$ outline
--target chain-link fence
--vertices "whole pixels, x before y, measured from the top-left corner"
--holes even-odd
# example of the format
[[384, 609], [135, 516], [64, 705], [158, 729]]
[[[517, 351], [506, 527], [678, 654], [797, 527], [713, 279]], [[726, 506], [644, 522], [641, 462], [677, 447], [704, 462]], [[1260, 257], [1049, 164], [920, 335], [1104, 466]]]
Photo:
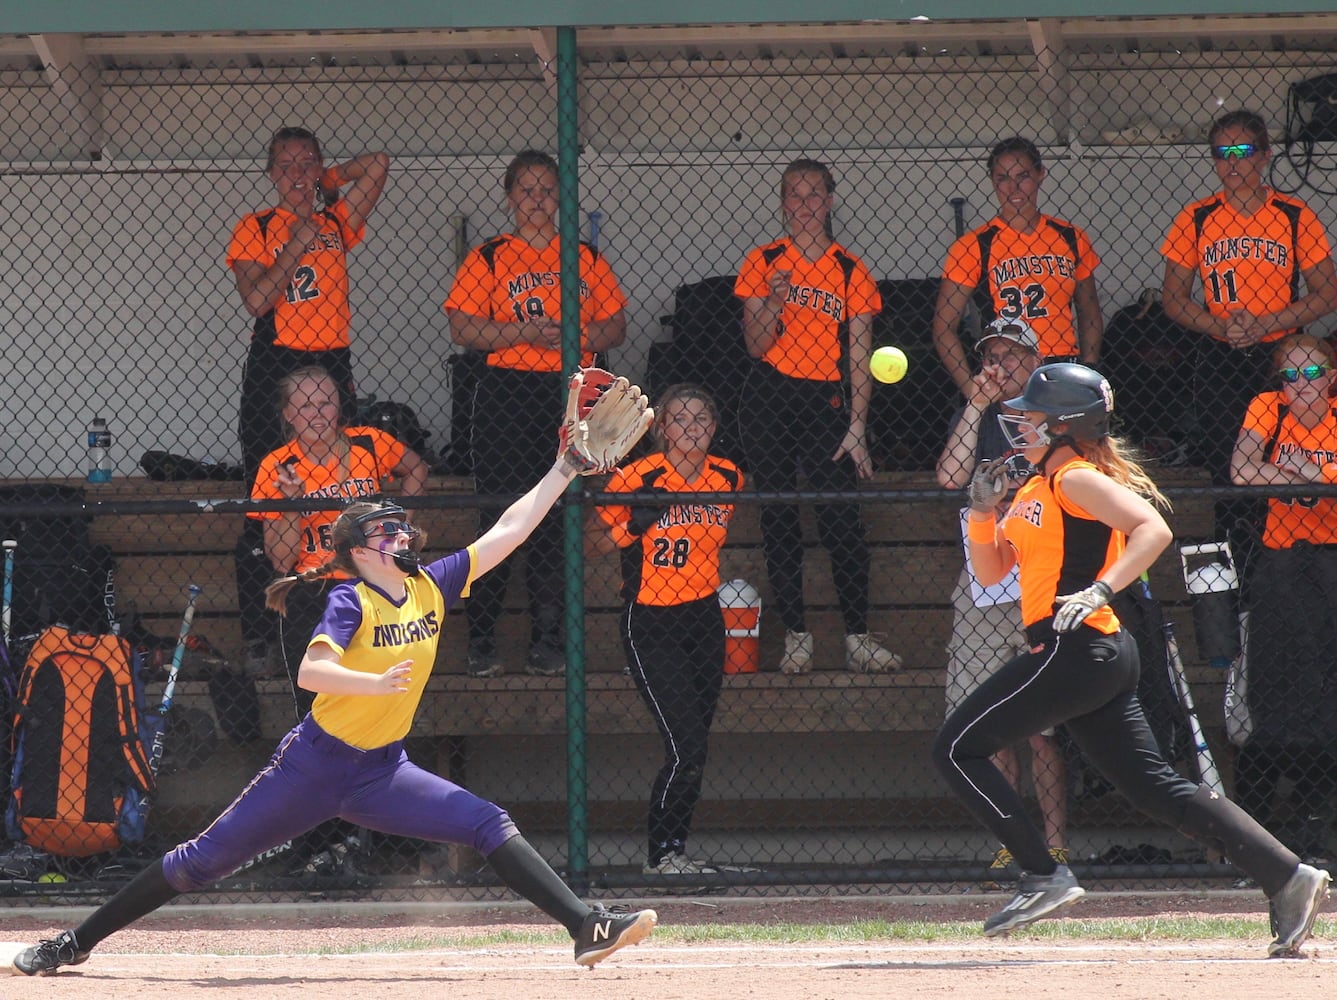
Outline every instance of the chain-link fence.
[[[660, 888], [1006, 881], [1015, 873], [934, 771], [928, 749], [945, 713], [1019, 642], [1016, 592], [982, 588], [964, 572], [961, 494], [977, 461], [1007, 449], [993, 417], [1044, 358], [1084, 359], [1114, 384], [1116, 431], [1143, 450], [1187, 554], [1170, 549], [1118, 608], [1143, 652], [1142, 694], [1154, 732], [1177, 767], [1196, 777], [1195, 748], [1168, 668], [1162, 620], [1174, 623], [1224, 784], [1305, 856], [1327, 857], [1333, 796], [1334, 493], [1337, 423], [1331, 411], [1332, 218], [1328, 56], [1266, 52], [1147, 54], [1067, 50], [1050, 58], [680, 52], [676, 57], [539, 66], [531, 60], [258, 69], [229, 65], [5, 75], [2, 143], [6, 536], [17, 540], [4, 610], [14, 667], [61, 658], [33, 640], [53, 620], [97, 632], [112, 617], [142, 670], [149, 751], [188, 589], [203, 587], [161, 742], [165, 752], [146, 820], [80, 846], [96, 759], [110, 754], [114, 781], [141, 773], [128, 715], [37, 690], [17, 714], [5, 864], [19, 891], [44, 896], [91, 886], [197, 832], [241, 789], [311, 700], [291, 679], [332, 584], [301, 583], [283, 621], [262, 606], [269, 579], [326, 564], [339, 502], [382, 493], [404, 498], [436, 558], [472, 540], [551, 465], [575, 318], [561, 309], [560, 180], [577, 178], [578, 272], [580, 351], [659, 396], [676, 384], [656, 432], [611, 481], [591, 480], [501, 569], [481, 578], [443, 624], [439, 659], [407, 742], [414, 760], [509, 808], [522, 830], [581, 885]], [[1002, 760], [1053, 847], [1087, 877], [1228, 876], [1202, 846], [1138, 817], [1057, 728]], [[348, 826], [325, 825], [221, 883], [235, 888], [406, 891], [492, 882], [480, 856]], [[573, 73], [580, 155], [558, 167], [558, 75]], [[895, 346], [908, 363], [899, 381], [869, 378], [870, 350]], [[33, 818], [60, 799], [66, 828]], [[1239, 634], [1247, 614], [1247, 694]]]

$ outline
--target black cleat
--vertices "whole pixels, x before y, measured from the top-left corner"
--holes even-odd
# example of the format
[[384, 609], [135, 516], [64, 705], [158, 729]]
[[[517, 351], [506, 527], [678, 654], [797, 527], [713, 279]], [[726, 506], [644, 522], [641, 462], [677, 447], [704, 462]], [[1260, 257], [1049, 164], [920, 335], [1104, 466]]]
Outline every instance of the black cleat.
[[1054, 913], [1078, 901], [1085, 893], [1067, 866], [1060, 864], [1053, 874], [1044, 876], [1023, 873], [1016, 895], [1005, 907], [985, 920], [983, 929], [985, 936], [992, 937], [1005, 934], [1012, 930]]
[[624, 946], [638, 944], [651, 933], [657, 924], [657, 913], [651, 909], [621, 914], [595, 909], [585, 920], [574, 944], [575, 963], [589, 968]]
[[73, 932], [68, 930], [63, 932], [54, 939], [43, 940], [36, 945], [23, 950], [13, 959], [12, 966], [15, 973], [29, 976], [54, 974], [60, 966], [69, 966], [81, 964], [87, 961], [90, 953], [79, 949]]

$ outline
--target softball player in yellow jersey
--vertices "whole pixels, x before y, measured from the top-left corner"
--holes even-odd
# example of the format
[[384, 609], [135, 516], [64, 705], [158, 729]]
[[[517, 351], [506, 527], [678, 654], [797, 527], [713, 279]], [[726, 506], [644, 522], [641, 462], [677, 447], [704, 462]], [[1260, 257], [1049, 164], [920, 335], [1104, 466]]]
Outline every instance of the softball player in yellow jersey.
[[[520, 545], [563, 492], [577, 470], [559, 460], [539, 483], [505, 512], [495, 526], [467, 548], [419, 567], [423, 536], [394, 504], [358, 502], [345, 509], [332, 527], [335, 557], [301, 576], [342, 569], [355, 577], [334, 587], [298, 672], [298, 684], [317, 693], [310, 713], [284, 737], [270, 762], [202, 834], [170, 851], [74, 929], [24, 950], [12, 963], [22, 975], [46, 974], [87, 960], [90, 950], [107, 936], [174, 898], [229, 874], [246, 861], [335, 817], [390, 834], [467, 845], [482, 853], [504, 883], [565, 926], [575, 941], [575, 961], [589, 967], [619, 948], [643, 940], [658, 922], [654, 910], [615, 914], [592, 908], [576, 897], [520, 833], [504, 809], [410, 762], [402, 747], [433, 666], [447, 608], [468, 594], [470, 585]], [[288, 591], [300, 578], [288, 575], [269, 587], [271, 606], [281, 611]]]

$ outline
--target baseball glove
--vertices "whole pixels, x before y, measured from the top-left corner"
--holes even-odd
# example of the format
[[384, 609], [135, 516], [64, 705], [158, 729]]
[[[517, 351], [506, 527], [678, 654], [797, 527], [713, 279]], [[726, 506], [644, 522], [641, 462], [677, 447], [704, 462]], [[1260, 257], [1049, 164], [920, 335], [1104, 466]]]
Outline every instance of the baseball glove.
[[654, 413], [640, 389], [624, 378], [598, 368], [581, 368], [569, 379], [565, 419], [559, 430], [559, 458], [563, 458], [583, 475], [606, 473], [612, 470], [642, 436], [653, 421]]

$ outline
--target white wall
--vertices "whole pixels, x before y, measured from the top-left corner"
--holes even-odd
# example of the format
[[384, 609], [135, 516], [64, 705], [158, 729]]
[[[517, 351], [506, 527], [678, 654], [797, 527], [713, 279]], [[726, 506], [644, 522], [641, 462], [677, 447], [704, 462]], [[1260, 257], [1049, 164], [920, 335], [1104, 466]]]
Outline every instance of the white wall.
[[[511, 153], [528, 145], [553, 149], [553, 94], [529, 67], [505, 69], [319, 70], [103, 75], [104, 159], [95, 164], [66, 159], [69, 129], [38, 76], [0, 78], [0, 108], [11, 125], [0, 137], [0, 330], [5, 346], [1, 439], [5, 475], [76, 476], [83, 466], [82, 428], [93, 415], [107, 416], [118, 441], [118, 471], [130, 475], [142, 450], [155, 447], [218, 460], [236, 457], [235, 408], [249, 325], [223, 260], [231, 228], [243, 213], [269, 206], [273, 193], [258, 160], [269, 132], [281, 124], [306, 123], [325, 139], [329, 159], [381, 147], [395, 158], [393, 175], [364, 244], [352, 253], [355, 361], [362, 389], [415, 406], [441, 446], [448, 437], [449, 403], [443, 364], [451, 349], [441, 306], [455, 267], [451, 218], [463, 214], [474, 242], [508, 227], [499, 180]], [[1069, 74], [1078, 142], [1059, 144], [1028, 60], [962, 64], [902, 59], [763, 64], [697, 63], [586, 67], [582, 95], [582, 213], [603, 212], [602, 244], [630, 298], [629, 343], [614, 354], [614, 365], [639, 375], [679, 283], [733, 271], [749, 248], [780, 233], [775, 188], [782, 164], [799, 154], [827, 160], [838, 176], [836, 231], [883, 278], [936, 275], [952, 234], [951, 196], [967, 197], [967, 225], [981, 224], [994, 210], [982, 160], [992, 142], [1011, 133], [1034, 137], [1048, 156], [1042, 208], [1087, 228], [1103, 261], [1098, 279], [1107, 318], [1160, 279], [1159, 243], [1175, 210], [1216, 186], [1200, 133], [1220, 107], [1251, 106], [1282, 126], [1287, 81], [1312, 74], [1300, 65], [1260, 66], [1263, 57], [1101, 57], [1074, 59]], [[1120, 147], [1099, 144], [1099, 131], [1145, 116], [1186, 127], [1194, 138], [1182, 145]], [[1310, 202], [1330, 228], [1337, 222], [1327, 198], [1311, 195]]]

